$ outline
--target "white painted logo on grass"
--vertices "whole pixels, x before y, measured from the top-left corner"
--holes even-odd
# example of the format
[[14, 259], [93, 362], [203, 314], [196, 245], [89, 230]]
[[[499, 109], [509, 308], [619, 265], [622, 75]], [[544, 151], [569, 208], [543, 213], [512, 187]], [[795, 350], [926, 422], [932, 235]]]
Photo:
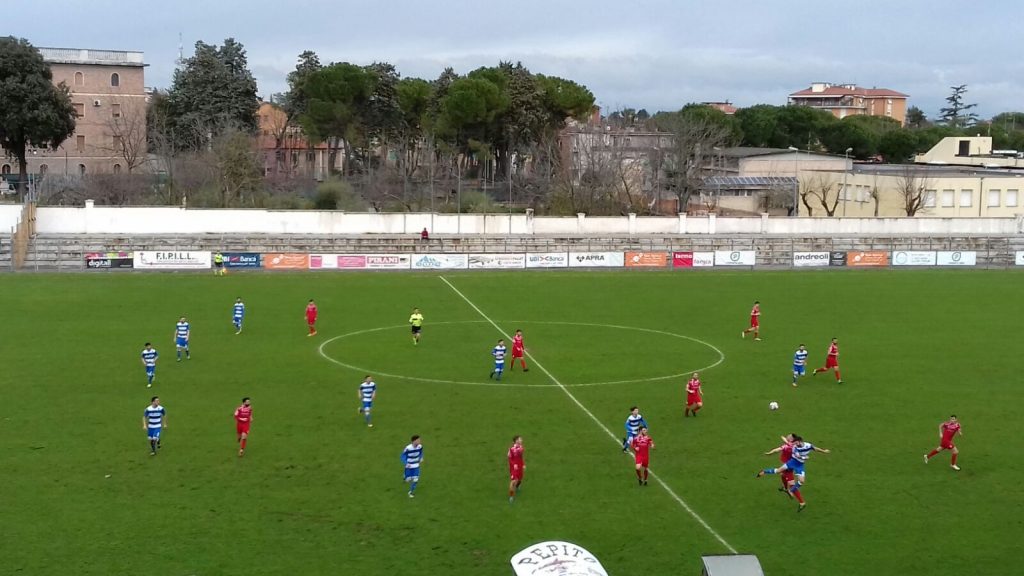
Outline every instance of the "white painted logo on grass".
[[510, 561], [516, 576], [537, 576], [548, 575], [571, 576], [608, 576], [607, 572], [596, 557], [585, 549], [575, 544], [561, 541], [546, 541], [526, 548], [514, 555]]

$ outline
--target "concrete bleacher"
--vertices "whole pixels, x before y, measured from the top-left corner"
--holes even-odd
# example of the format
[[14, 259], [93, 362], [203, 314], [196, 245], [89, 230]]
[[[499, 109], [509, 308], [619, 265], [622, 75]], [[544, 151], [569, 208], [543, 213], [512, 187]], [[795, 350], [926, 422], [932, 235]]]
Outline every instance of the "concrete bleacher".
[[[29, 270], [79, 270], [84, 268], [84, 255], [93, 252], [153, 250], [169, 251], [186, 250], [275, 253], [283, 252], [353, 254], [364, 253], [492, 253], [640, 251], [657, 252], [735, 250], [756, 250], [758, 266], [790, 266], [793, 252], [881, 250], [970, 250], [978, 252], [978, 266], [1005, 266], [1013, 264], [1015, 251], [1024, 250], [1024, 236], [834, 236], [806, 237], [759, 235], [537, 236], [435, 236], [425, 243], [410, 235], [275, 235], [241, 234], [171, 235], [43, 234], [35, 237], [29, 246], [25, 267]], [[0, 270], [10, 270], [10, 238], [0, 239]]]

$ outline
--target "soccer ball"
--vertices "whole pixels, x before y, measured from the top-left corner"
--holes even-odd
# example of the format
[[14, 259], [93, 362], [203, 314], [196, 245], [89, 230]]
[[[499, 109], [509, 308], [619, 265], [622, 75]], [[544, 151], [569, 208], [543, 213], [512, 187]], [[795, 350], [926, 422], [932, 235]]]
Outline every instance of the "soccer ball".
[[779, 405], [777, 402], [773, 401], [769, 403], [769, 409], [773, 411], [774, 411], [779, 409]]

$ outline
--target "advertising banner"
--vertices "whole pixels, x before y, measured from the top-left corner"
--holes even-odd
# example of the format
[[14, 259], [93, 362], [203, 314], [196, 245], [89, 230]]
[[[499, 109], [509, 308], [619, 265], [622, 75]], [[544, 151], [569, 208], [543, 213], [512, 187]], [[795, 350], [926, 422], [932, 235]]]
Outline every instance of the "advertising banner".
[[894, 251], [892, 254], [892, 264], [895, 266], [932, 266], [936, 265], [936, 253], [931, 251]]
[[568, 267], [568, 261], [569, 257], [568, 253], [563, 252], [559, 253], [532, 253], [526, 254], [526, 268], [563, 268]]
[[1022, 266], [1024, 266], [1024, 251], [1017, 251], [1015, 254], [1015, 265]]
[[469, 254], [468, 265], [469, 269], [518, 269], [525, 268], [526, 262], [526, 254], [514, 254], [500, 253], [498, 254]]
[[91, 269], [127, 269], [133, 267], [133, 252], [106, 252], [104, 253], [89, 253], [85, 254], [85, 260], [86, 268]]
[[836, 267], [843, 267], [847, 266], [847, 252], [843, 251], [834, 251], [829, 253], [829, 266]]
[[756, 251], [714, 251], [714, 266], [754, 266], [756, 259]]
[[937, 265], [942, 266], [976, 266], [976, 251], [939, 251], [937, 254]]
[[330, 269], [365, 269], [367, 256], [363, 255], [348, 255], [326, 254], [311, 254], [309, 257], [309, 269], [313, 270]]
[[830, 265], [830, 253], [825, 251], [820, 252], [794, 252], [793, 257], [793, 267], [826, 267]]
[[666, 267], [668, 264], [668, 254], [664, 252], [625, 252], [624, 263], [626, 267]]
[[411, 263], [411, 269], [464, 269], [468, 268], [468, 256], [465, 254], [426, 254], [422, 255], [413, 255]]
[[260, 257], [260, 253], [223, 253], [226, 268], [257, 268], [261, 266]]
[[137, 269], [165, 269], [169, 270], [182, 269], [210, 269], [212, 265], [212, 253], [208, 251], [138, 251], [134, 253], [135, 257], [133, 267]]
[[694, 252], [672, 252], [672, 264], [673, 268], [690, 268], [694, 267]]
[[289, 270], [309, 270], [310, 258], [309, 254], [294, 253], [270, 253], [262, 255], [262, 266], [268, 269]]
[[624, 267], [624, 256], [622, 252], [569, 252], [569, 267]]
[[714, 267], [714, 259], [715, 255], [714, 252], [693, 252], [693, 267]]
[[847, 266], [854, 267], [883, 267], [889, 265], [889, 252], [883, 251], [852, 251], [847, 253]]
[[386, 255], [367, 255], [365, 258], [365, 268], [370, 269], [399, 270], [408, 270], [411, 266], [411, 256], [408, 254], [390, 254]]

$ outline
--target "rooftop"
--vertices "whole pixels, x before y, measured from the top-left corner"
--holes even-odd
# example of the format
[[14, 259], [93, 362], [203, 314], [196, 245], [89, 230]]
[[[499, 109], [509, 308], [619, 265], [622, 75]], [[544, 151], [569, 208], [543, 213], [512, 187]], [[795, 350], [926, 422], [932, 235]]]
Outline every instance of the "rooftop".
[[839, 85], [824, 83], [815, 83], [809, 88], [790, 94], [790, 98], [809, 98], [853, 96], [876, 97], [908, 98], [908, 95], [892, 90], [884, 88], [865, 88], [851, 84]]
[[914, 164], [854, 164], [852, 173], [898, 176], [908, 169], [923, 177], [952, 177], [991, 178], [1024, 178], [1024, 171], [1011, 169], [932, 165]]
[[133, 51], [100, 50], [90, 49], [64, 48], [37, 47], [45, 61], [50, 63], [67, 64], [106, 65], [121, 66], [131, 66], [140, 67], [145, 66], [143, 52]]

